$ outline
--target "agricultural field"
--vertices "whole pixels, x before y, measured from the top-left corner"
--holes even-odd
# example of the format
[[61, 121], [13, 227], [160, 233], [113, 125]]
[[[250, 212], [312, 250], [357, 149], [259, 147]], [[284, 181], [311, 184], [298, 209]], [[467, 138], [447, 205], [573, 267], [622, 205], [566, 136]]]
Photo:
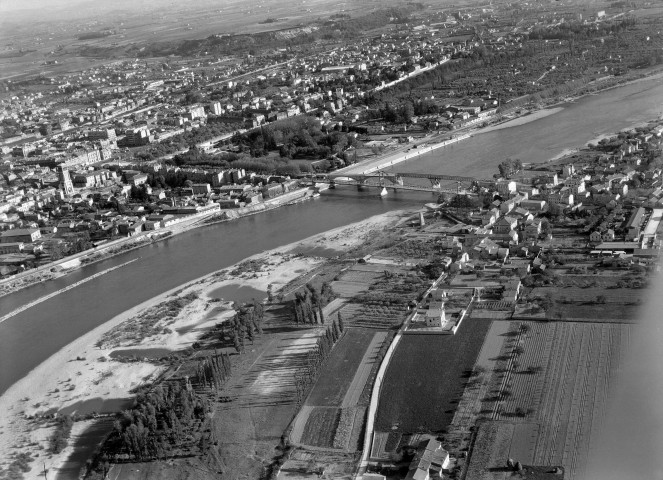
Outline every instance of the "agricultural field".
[[[467, 381], [467, 371], [471, 370], [476, 360], [491, 322], [469, 318], [463, 322], [461, 327], [455, 335], [405, 335], [397, 348], [385, 375], [376, 417], [375, 428], [376, 432], [389, 432], [389, 436], [422, 432], [427, 433], [443, 432], [451, 423], [457, 404], [461, 397]], [[388, 439], [387, 443], [398, 443]]]
[[379, 290], [388, 287], [387, 283], [392, 283], [394, 287], [399, 284], [406, 284], [417, 278], [409, 269], [392, 265], [370, 264], [356, 264], [346, 270], [339, 275], [331, 285], [334, 291], [342, 297], [351, 298], [361, 293], [371, 290]]
[[420, 261], [433, 259], [432, 258], [439, 255], [439, 247], [434, 238], [429, 238], [424, 240], [418, 239], [409, 239], [399, 242], [394, 245], [379, 252], [379, 256], [386, 256], [398, 259], [419, 259]]
[[392, 303], [388, 301], [377, 300], [370, 303], [358, 303], [354, 302], [348, 303], [341, 308], [340, 312], [346, 324], [357, 327], [369, 328], [386, 329], [396, 327], [402, 323], [408, 312], [406, 304]]
[[340, 409], [332, 407], [319, 407], [313, 409], [309, 414], [300, 441], [302, 444], [324, 447], [332, 447], [336, 430], [340, 419]]
[[388, 332], [356, 328], [348, 328], [343, 337], [334, 348], [315, 384], [295, 420], [290, 435], [291, 443], [334, 450], [352, 452], [360, 448], [360, 435], [365, 418], [366, 408], [369, 398], [368, 391], [379, 366], [379, 362], [382, 357], [381, 353], [388, 337]]
[[466, 389], [453, 425], [459, 429], [467, 428], [479, 417], [481, 424], [470, 460], [467, 479], [505, 479], [505, 461], [509, 457], [526, 465], [561, 466], [565, 471], [565, 478], [581, 480], [592, 439], [600, 425], [614, 372], [619, 368], [624, 347], [628, 344], [632, 326], [628, 324], [563, 322], [510, 322], [507, 331], [504, 327], [506, 322], [495, 322], [502, 325], [501, 330], [491, 330], [483, 347], [493, 359], [483, 358], [476, 388]]
[[365, 264], [359, 263], [341, 272], [331, 284], [333, 292], [346, 302], [339, 311], [346, 325], [367, 328], [387, 329], [400, 326], [405, 319], [408, 312], [408, 304], [419, 297], [430, 284], [430, 280], [422, 274], [415, 272], [412, 268], [389, 264]]
[[[258, 337], [255, 344], [247, 348], [247, 352], [237, 359], [233, 366], [235, 374], [219, 395], [231, 397], [233, 402], [220, 404], [215, 407], [214, 424], [219, 441], [218, 450], [225, 463], [223, 470], [229, 475], [233, 472], [242, 471], [256, 478], [261, 474], [265, 461], [274, 457], [274, 447], [278, 445], [284, 431], [296, 413], [297, 409], [294, 375], [305, 364], [306, 352], [314, 346], [321, 329], [279, 333]], [[232, 478], [224, 475], [219, 478]], [[254, 454], [246, 455], [249, 450]]]
[[354, 378], [355, 374], [361, 366], [365, 354], [376, 336], [378, 340], [383, 340], [387, 335], [383, 332], [378, 333], [372, 330], [353, 328], [348, 330], [332, 351], [332, 355], [328, 358], [315, 385], [305, 403], [314, 406], [340, 406]]
[[[596, 279], [593, 277], [578, 276], [578, 284], [568, 284], [563, 287], [538, 287], [533, 289], [527, 299], [549, 299], [553, 302], [547, 312], [548, 318], [579, 321], [589, 321], [594, 320], [620, 322], [631, 322], [636, 320], [640, 305], [643, 301], [646, 290], [642, 288], [615, 288], [620, 281], [605, 282], [591, 281]], [[591, 280], [583, 280], [587, 277]], [[601, 283], [608, 285], [603, 287]]]

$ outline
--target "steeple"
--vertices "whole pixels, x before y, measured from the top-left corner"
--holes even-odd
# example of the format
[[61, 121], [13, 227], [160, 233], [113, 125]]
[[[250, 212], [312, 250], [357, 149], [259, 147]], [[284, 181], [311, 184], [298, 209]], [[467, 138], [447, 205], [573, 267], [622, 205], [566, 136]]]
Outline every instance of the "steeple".
[[67, 169], [59, 165], [58, 170], [58, 174], [60, 182], [60, 187], [63, 191], [66, 196], [72, 196], [74, 193], [74, 189], [73, 185], [68, 169]]

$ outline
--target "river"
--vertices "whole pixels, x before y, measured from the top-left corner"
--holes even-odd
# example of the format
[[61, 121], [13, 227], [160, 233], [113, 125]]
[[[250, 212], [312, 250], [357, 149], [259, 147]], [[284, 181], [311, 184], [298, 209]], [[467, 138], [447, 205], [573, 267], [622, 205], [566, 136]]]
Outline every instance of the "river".
[[619, 131], [660, 116], [663, 112], [663, 78], [652, 78], [609, 90], [596, 95], [590, 95], [571, 103], [564, 104], [559, 112], [521, 125], [477, 134], [472, 138], [429, 153], [410, 161], [395, 165], [391, 170], [406, 173], [435, 172], [453, 175], [465, 175], [480, 178], [490, 178], [497, 172], [496, 165], [507, 158], [518, 158], [527, 163], [545, 162], [565, 150], [584, 146], [599, 136]]
[[[389, 210], [417, 206], [435, 199], [430, 194], [407, 192], [391, 193], [382, 200], [373, 191], [359, 192], [353, 188], [326, 191], [319, 199], [290, 206], [230, 222], [203, 227], [81, 269], [65, 277], [34, 286], [0, 299], [0, 317], [40, 296], [46, 295], [98, 272], [140, 257], [137, 261], [74, 288], [26, 310], [0, 324], [0, 393], [67, 344], [118, 314], [169, 289], [237, 262], [253, 254], [293, 242], [326, 230], [364, 219]], [[663, 102], [663, 79], [657, 78], [638, 82], [584, 98], [566, 105], [557, 113], [522, 125], [477, 134], [472, 138], [396, 166], [395, 170], [406, 172], [425, 172], [489, 177], [496, 172], [496, 166], [507, 157], [518, 158], [525, 162], [542, 162], [564, 150], [581, 146], [599, 135], [616, 131], [660, 115]]]

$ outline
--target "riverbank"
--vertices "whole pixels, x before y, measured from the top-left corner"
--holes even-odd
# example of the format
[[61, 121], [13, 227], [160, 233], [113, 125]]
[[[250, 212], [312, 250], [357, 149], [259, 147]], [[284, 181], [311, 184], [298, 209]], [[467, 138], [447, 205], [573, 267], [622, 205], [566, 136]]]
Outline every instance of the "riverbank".
[[[150, 356], [151, 349], [159, 349], [159, 358], [167, 357], [168, 351], [177, 352], [191, 348], [198, 338], [216, 324], [232, 317], [232, 292], [240, 288], [247, 288], [256, 295], [267, 290], [270, 285], [275, 293], [288, 282], [308, 272], [325, 261], [323, 257], [309, 256], [300, 252], [323, 250], [340, 254], [360, 245], [369, 237], [396, 223], [406, 214], [402, 210], [372, 217], [365, 221], [338, 228], [252, 256], [239, 263], [170, 290], [119, 315], [74, 341], [56, 353], [7, 390], [0, 398], [0, 409], [7, 413], [0, 418], [0, 465], [7, 463], [12, 453], [26, 452], [35, 457], [35, 467], [25, 478], [38, 478], [43, 465], [55, 476], [72, 452], [71, 445], [58, 454], [48, 454], [50, 437], [55, 429], [52, 419], [43, 417], [56, 413], [84, 415], [116, 411], [131, 402], [132, 390], [144, 383], [152, 381], [167, 370], [168, 360], [145, 360], [140, 356]], [[175, 300], [180, 306], [177, 315], [167, 320], [155, 314]], [[85, 423], [76, 423], [74, 434], [79, 434]], [[140, 360], [126, 361], [133, 352]], [[218, 296], [225, 291], [230, 293], [222, 299]]]
[[[498, 130], [520, 126], [561, 112], [567, 104], [577, 101], [585, 97], [628, 85], [647, 80], [651, 80], [659, 78], [663, 78], [663, 72], [658, 66], [650, 72], [642, 74], [636, 78], [619, 82], [615, 84], [598, 88], [594, 91], [582, 94], [569, 95], [562, 98], [551, 99], [533, 108], [526, 105], [513, 108], [523, 110], [522, 113], [511, 116], [506, 113], [507, 118], [498, 121], [490, 125], [473, 129], [472, 133], [480, 134]], [[613, 135], [617, 132], [613, 132], [600, 135], [587, 141], [587, 143], [595, 143], [608, 136]], [[569, 154], [573, 153], [573, 149], [568, 149], [554, 156], [550, 161], [553, 161]], [[641, 125], [639, 124], [633, 124], [632, 129]]]
[[0, 280], [0, 298], [36, 284], [62, 277], [84, 266], [90, 265], [150, 244], [154, 243], [208, 224], [229, 221], [270, 210], [294, 203], [313, 193], [306, 188], [302, 188], [260, 204], [235, 210], [226, 210], [208, 215], [189, 219], [162, 231], [145, 232], [135, 236], [112, 241], [95, 248], [21, 273], [8, 279]]

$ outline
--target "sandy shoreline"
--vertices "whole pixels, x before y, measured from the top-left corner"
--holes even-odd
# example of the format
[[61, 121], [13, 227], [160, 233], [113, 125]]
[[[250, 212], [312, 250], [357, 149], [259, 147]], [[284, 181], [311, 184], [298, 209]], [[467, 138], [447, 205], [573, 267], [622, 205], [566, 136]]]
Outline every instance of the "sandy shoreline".
[[520, 126], [557, 113], [563, 110], [563, 107], [556, 107], [548, 108], [548, 107], [534, 111], [531, 113], [522, 115], [495, 125], [484, 127], [477, 130], [476, 133], [480, 134], [498, 130]]
[[[44, 464], [52, 476], [62, 466], [72, 449], [71, 445], [58, 455], [48, 454], [48, 440], [54, 430], [50, 422], [29, 420], [29, 416], [58, 412], [71, 413], [101, 406], [103, 401], [116, 405], [119, 400], [132, 397], [130, 391], [139, 385], [155, 379], [166, 367], [147, 362], [120, 362], [110, 358], [111, 352], [125, 348], [166, 348], [174, 351], [185, 349], [195, 342], [206, 329], [234, 315], [229, 302], [219, 302], [212, 293], [222, 287], [240, 285], [266, 291], [270, 283], [275, 292], [290, 281], [320, 265], [326, 259], [293, 253], [293, 249], [313, 249], [320, 248], [342, 252], [362, 244], [370, 233], [394, 224], [411, 212], [395, 211], [375, 216], [363, 221], [327, 231], [302, 240], [254, 255], [237, 264], [209, 274], [163, 293], [128, 310], [83, 335], [54, 354], [9, 388], [0, 398], [0, 411], [5, 412], [0, 418], [0, 466], [6, 466], [13, 453], [28, 452], [37, 457], [32, 471], [24, 477], [37, 479]], [[173, 321], [159, 326], [160, 333], [137, 342], [129, 340], [104, 343], [101, 347], [95, 346], [107, 332], [125, 329], [137, 315], [159, 307], [162, 303], [177, 297], [181, 298], [194, 291], [198, 297], [185, 307]], [[236, 276], [229, 274], [250, 260], [262, 266]], [[73, 434], [78, 435], [88, 422], [76, 422]]]

